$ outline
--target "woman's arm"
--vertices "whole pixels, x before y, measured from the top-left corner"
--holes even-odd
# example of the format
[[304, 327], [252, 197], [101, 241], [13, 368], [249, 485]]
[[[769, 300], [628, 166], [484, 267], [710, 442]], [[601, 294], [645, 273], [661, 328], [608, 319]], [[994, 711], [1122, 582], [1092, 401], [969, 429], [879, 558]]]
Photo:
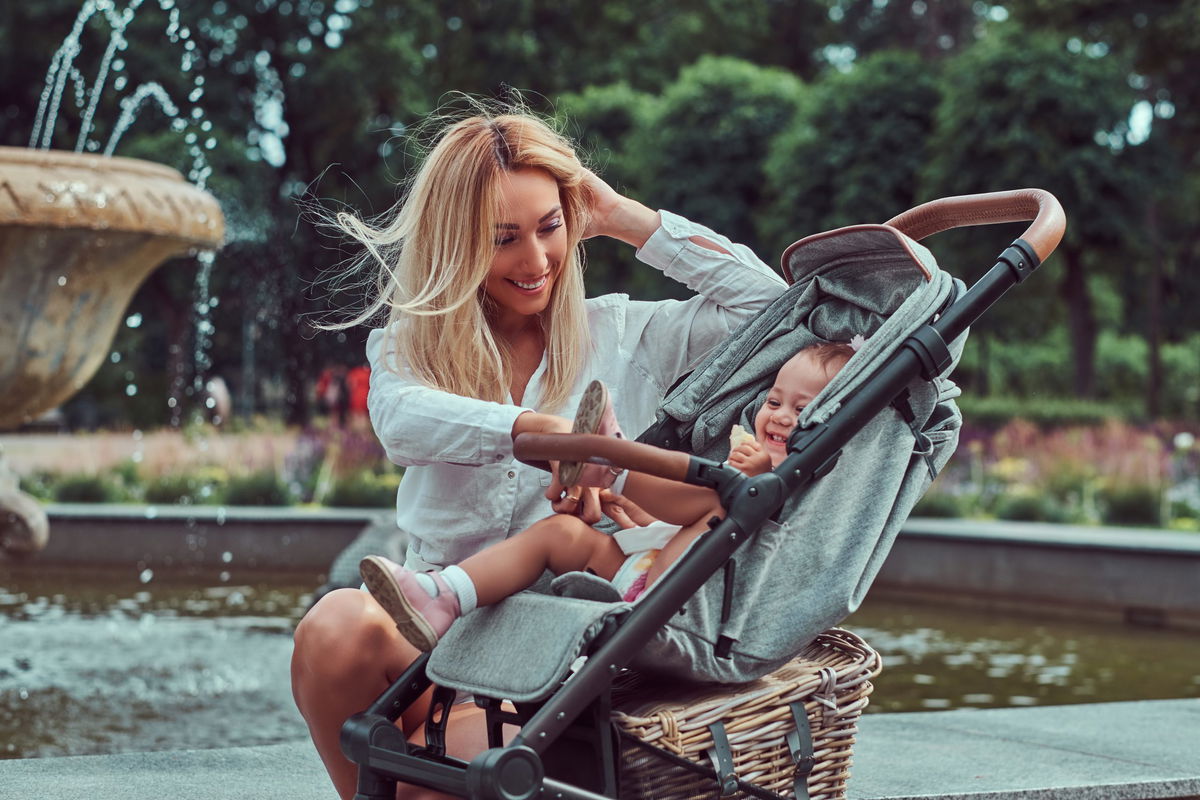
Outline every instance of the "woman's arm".
[[[585, 181], [591, 198], [591, 218], [583, 239], [604, 236], [617, 239], [640, 249], [661, 225], [661, 220], [658, 212], [633, 199], [622, 195], [589, 170]], [[694, 244], [728, 255], [729, 251], [717, 243], [697, 234], [689, 238]]]
[[555, 422], [527, 408], [464, 397], [428, 387], [400, 365], [399, 371], [388, 366], [392, 357], [387, 330], [375, 330], [368, 337], [367, 354], [371, 367], [367, 406], [374, 430], [389, 459], [402, 467], [441, 463], [479, 466], [512, 459], [512, 438], [524, 426], [540, 431], [569, 429], [569, 421]]

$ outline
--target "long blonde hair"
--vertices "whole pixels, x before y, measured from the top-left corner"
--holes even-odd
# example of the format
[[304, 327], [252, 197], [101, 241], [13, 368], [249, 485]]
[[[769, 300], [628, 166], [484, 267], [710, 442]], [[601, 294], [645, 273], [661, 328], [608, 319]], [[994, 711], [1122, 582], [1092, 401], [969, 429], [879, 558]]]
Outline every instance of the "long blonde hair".
[[590, 343], [584, 301], [582, 237], [590, 212], [584, 185], [584, 169], [569, 142], [540, 119], [528, 113], [472, 116], [448, 127], [424, 161], [390, 222], [377, 228], [346, 212], [337, 215], [337, 224], [366, 249], [359, 262], [372, 262], [377, 270], [376, 297], [348, 326], [367, 321], [388, 308], [389, 329], [399, 358], [424, 384], [464, 396], [506, 403], [513, 374], [511, 355], [488, 323], [488, 298], [483, 288], [495, 253], [495, 229], [500, 220], [500, 180], [503, 173], [528, 168], [544, 169], [558, 184], [568, 242], [567, 253], [541, 319], [547, 349], [547, 367], [536, 407], [547, 412], [561, 409], [586, 361]]

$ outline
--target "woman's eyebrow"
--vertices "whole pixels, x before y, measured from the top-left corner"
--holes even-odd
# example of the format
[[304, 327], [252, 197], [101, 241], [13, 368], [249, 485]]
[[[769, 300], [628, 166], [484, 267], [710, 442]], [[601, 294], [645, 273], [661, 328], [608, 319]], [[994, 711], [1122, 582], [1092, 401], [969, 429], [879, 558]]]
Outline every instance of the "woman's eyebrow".
[[[538, 220], [539, 225], [561, 211], [561, 205], [556, 205]], [[520, 230], [520, 225], [516, 223], [506, 222], [496, 224], [496, 228], [507, 230]]]

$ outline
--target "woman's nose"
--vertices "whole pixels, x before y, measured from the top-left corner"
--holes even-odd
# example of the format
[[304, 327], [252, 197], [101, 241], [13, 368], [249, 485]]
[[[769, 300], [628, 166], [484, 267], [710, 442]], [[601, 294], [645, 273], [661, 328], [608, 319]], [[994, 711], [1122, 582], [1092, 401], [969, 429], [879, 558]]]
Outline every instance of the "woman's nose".
[[527, 264], [537, 267], [539, 270], [544, 269], [548, 261], [546, 248], [543, 243], [535, 238], [525, 248], [524, 259]]

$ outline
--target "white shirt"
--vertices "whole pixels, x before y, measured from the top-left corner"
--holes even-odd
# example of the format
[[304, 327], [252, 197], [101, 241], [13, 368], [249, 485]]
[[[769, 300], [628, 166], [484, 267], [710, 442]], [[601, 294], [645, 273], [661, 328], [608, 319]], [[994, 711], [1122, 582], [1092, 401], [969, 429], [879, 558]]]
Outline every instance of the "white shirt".
[[[513, 458], [511, 431], [517, 416], [532, 408], [463, 397], [425, 386], [397, 358], [386, 328], [372, 331], [366, 344], [371, 371], [368, 405], [373, 427], [390, 460], [406, 469], [397, 494], [397, 526], [409, 536], [408, 567], [422, 569], [456, 563], [485, 547], [520, 531], [553, 512], [543, 495], [551, 476]], [[746, 247], [665, 210], [660, 213], [661, 225], [638, 251], [636, 257], [699, 294], [685, 301], [634, 302], [625, 294], [612, 294], [586, 300], [592, 350], [561, 414], [571, 417], [586, 385], [595, 378], [607, 385], [621, 429], [633, 439], [654, 421], [654, 412], [669, 387], [731, 333], [785, 290], [787, 284]], [[546, 362], [545, 355], [526, 386], [525, 398], [539, 398]], [[731, 254], [722, 254], [688, 240], [698, 235], [724, 246]]]

